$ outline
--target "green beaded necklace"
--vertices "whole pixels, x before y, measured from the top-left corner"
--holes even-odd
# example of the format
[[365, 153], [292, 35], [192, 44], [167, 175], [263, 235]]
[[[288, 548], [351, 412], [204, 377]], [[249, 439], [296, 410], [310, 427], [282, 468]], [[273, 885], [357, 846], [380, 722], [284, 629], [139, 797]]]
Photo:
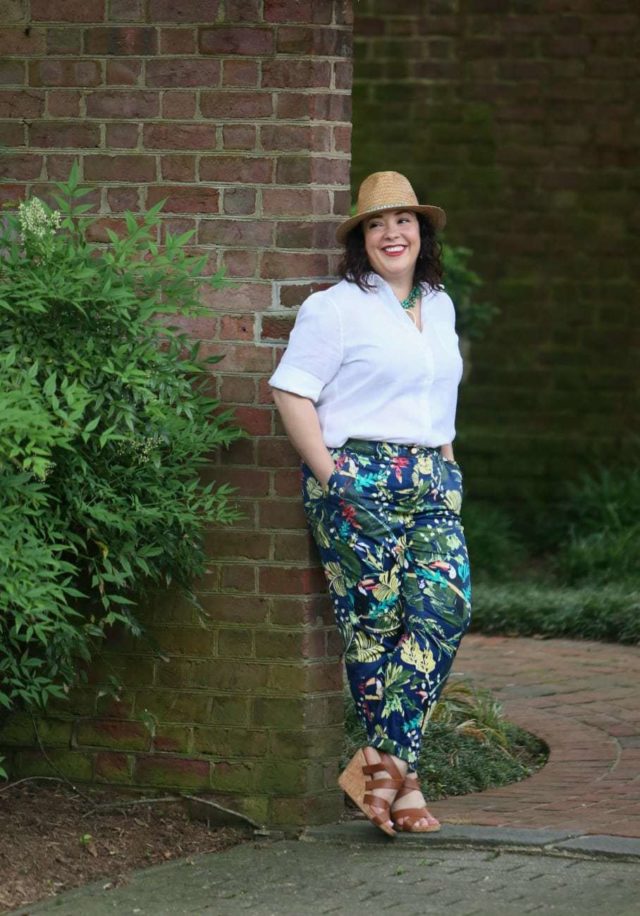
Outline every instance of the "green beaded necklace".
[[406, 310], [410, 309], [414, 306], [418, 299], [421, 293], [421, 289], [419, 284], [416, 284], [411, 290], [408, 296], [400, 302], [401, 307]]

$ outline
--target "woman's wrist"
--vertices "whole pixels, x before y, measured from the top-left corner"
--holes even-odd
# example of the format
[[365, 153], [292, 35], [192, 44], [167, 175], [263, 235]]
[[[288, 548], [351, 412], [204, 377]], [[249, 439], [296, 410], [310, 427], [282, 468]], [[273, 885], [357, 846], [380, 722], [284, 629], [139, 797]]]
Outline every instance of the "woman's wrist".
[[451, 461], [455, 461], [452, 444], [448, 443], [440, 446], [440, 453], [443, 459]]

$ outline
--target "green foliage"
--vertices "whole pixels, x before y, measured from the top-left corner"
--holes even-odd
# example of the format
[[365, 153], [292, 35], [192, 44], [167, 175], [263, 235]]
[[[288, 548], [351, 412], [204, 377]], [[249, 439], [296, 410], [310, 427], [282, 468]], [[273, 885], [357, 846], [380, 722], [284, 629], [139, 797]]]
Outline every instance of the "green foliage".
[[6, 215], [0, 237], [0, 660], [0, 707], [44, 707], [51, 696], [62, 696], [77, 677], [79, 661], [88, 660], [106, 629], [117, 622], [136, 635], [141, 631], [134, 615], [135, 603], [148, 586], [175, 582], [185, 590], [204, 570], [203, 529], [209, 522], [224, 523], [235, 517], [227, 487], [201, 483], [198, 475], [212, 452], [241, 435], [208, 392], [211, 365], [219, 358], [200, 359], [198, 345], [170, 323], [172, 315], [187, 316], [205, 313], [197, 298], [202, 284], [220, 286], [222, 277], [201, 278], [205, 259], [189, 257], [184, 249], [192, 233], [168, 237], [162, 250], [157, 243], [160, 203], [140, 221], [126, 214], [127, 235], [121, 239], [109, 230], [109, 245], [100, 247], [87, 240], [88, 220], [75, 166], [66, 185], [60, 185], [59, 213], [35, 199]]
[[[434, 709], [425, 731], [422, 753], [417, 768], [427, 798], [433, 800], [443, 797], [466, 794], [518, 781], [528, 776], [545, 762], [547, 754], [545, 746], [536, 738], [505, 720], [500, 705], [488, 691], [475, 688], [467, 682], [450, 679]], [[345, 745], [343, 759], [344, 765], [357, 749], [367, 744], [366, 732], [357, 718], [351, 697], [345, 693]]]
[[640, 468], [634, 467], [623, 469], [602, 468], [591, 475], [584, 475], [578, 483], [569, 487], [565, 510], [569, 537], [565, 539], [558, 552], [555, 568], [557, 577], [568, 584], [590, 583], [598, 585], [626, 582], [640, 588]]
[[477, 300], [476, 296], [483, 282], [480, 276], [470, 268], [468, 262], [474, 252], [463, 246], [454, 247], [445, 243], [442, 247], [442, 255], [445, 286], [455, 305], [457, 317], [457, 328], [458, 334], [471, 340], [477, 340], [483, 337], [487, 328], [499, 311], [495, 305]]
[[499, 633], [510, 635], [582, 638], [634, 644], [640, 642], [640, 589], [623, 585], [567, 587], [521, 581], [497, 585], [483, 584], [474, 589], [472, 628], [488, 634]]
[[525, 547], [515, 531], [509, 515], [505, 510], [492, 504], [476, 502], [469, 500], [463, 504], [463, 519], [467, 543], [475, 582], [480, 581], [510, 578], [525, 556]]

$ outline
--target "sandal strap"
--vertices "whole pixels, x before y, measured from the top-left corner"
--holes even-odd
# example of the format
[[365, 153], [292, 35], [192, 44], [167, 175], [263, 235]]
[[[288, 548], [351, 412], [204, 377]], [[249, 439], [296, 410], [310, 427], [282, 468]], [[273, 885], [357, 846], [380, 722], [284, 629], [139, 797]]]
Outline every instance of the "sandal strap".
[[426, 807], [420, 808], [413, 808], [399, 809], [394, 812], [394, 820], [405, 822], [411, 825], [424, 818], [424, 819], [433, 818], [433, 817]]

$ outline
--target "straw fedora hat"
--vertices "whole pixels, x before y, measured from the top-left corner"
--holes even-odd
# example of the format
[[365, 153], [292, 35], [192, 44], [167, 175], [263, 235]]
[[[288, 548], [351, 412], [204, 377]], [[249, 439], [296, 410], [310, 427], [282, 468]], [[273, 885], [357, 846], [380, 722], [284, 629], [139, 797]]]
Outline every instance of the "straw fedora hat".
[[408, 179], [400, 173], [393, 171], [384, 171], [374, 173], [365, 178], [359, 189], [356, 210], [354, 215], [340, 224], [336, 232], [337, 240], [342, 244], [350, 230], [371, 214], [391, 210], [409, 210], [427, 215], [437, 229], [442, 229], [446, 222], [446, 214], [440, 207], [419, 204], [415, 193]]

